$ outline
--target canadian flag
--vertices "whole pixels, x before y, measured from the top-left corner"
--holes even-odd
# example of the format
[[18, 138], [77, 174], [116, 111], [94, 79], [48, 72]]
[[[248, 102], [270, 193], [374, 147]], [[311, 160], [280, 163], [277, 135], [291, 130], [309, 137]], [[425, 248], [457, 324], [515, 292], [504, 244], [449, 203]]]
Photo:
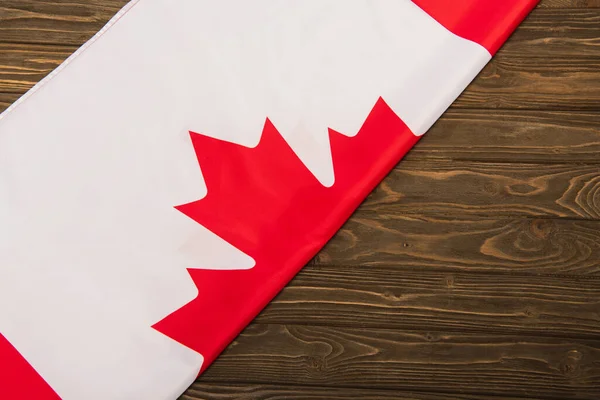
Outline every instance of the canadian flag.
[[361, 202], [469, 84], [538, 1], [534, 0], [220, 0], [133, 0], [76, 53], [0, 116], [0, 399], [176, 399], [258, 313], [329, 240]]

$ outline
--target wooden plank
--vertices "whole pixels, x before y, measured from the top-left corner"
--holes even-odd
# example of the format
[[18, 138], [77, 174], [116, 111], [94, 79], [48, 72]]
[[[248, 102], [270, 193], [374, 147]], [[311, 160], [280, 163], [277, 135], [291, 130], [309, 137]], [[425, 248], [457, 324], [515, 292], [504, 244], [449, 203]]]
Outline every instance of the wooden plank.
[[484, 69], [467, 91], [456, 101], [455, 107], [546, 109], [544, 110], [587, 109], [597, 109], [598, 99], [598, 63], [600, 59], [600, 12], [596, 10], [569, 10], [537, 9], [530, 16], [517, 30], [492, 61]]
[[561, 217], [600, 220], [600, 167], [596, 165], [568, 165], [562, 164], [550, 165], [534, 164], [498, 163], [422, 161], [403, 161], [397, 167], [368, 198], [362, 206], [363, 210], [410, 215], [465, 215], [483, 217]]
[[542, 0], [538, 6], [538, 7], [543, 8], [600, 8], [600, 0]]
[[[600, 79], [600, 50], [597, 55], [583, 60], [575, 56], [564, 59], [553, 57], [540, 59], [499, 57], [492, 60], [475, 80], [454, 103], [451, 109], [492, 109], [573, 110], [596, 111], [600, 110], [600, 91], [597, 86]], [[60, 56], [53, 58], [51, 52], [55, 47], [28, 54], [21, 50], [12, 53], [5, 44], [0, 51], [0, 92], [23, 93], [49, 73], [54, 67], [59, 65], [76, 48], [64, 47], [59, 50]], [[14, 58], [20, 53], [23, 59]]]
[[63, 0], [55, 1], [25, 0], [0, 0], [0, 40], [4, 42], [27, 43], [70, 44], [79, 46], [94, 35], [98, 31], [126, 4], [127, 0]]
[[[600, 266], [600, 225], [595, 221], [513, 219], [523, 217], [599, 219], [598, 165], [566, 166], [573, 162], [598, 163], [599, 138], [598, 113], [494, 111], [488, 109], [504, 108], [600, 111], [600, 17], [598, 0], [545, 0], [455, 105], [318, 257], [259, 317], [258, 322], [290, 325], [252, 325], [182, 399], [284, 398], [289, 399], [403, 398], [429, 400], [496, 398], [502, 396], [596, 399], [600, 397]], [[35, 0], [0, 0], [0, 40], [14, 44], [0, 44], [0, 111], [47, 74], [94, 33], [126, 2], [122, 0], [60, 0], [54, 3]], [[514, 161], [510, 164], [433, 163], [447, 160]], [[340, 327], [298, 327], [291, 323], [336, 325]], [[457, 219], [430, 217], [449, 214], [463, 216]], [[553, 167], [522, 163], [553, 162]], [[573, 274], [581, 277], [530, 274]], [[555, 7], [582, 8], [567, 11]]]
[[[538, 9], [518, 30], [500, 52], [456, 102], [453, 108], [506, 108], [572, 110], [580, 109], [600, 110], [600, 91], [598, 87], [600, 76], [600, 9], [572, 10], [567, 13], [557, 9]], [[71, 17], [67, 12], [76, 13], [65, 5], [62, 13], [50, 14], [41, 13], [36, 20], [30, 13], [28, 18], [10, 15], [22, 13], [15, 8], [0, 13], [0, 36], [2, 42], [37, 42], [61, 45], [44, 47], [37, 45], [10, 46], [5, 43], [0, 49], [0, 91], [21, 93], [41, 79], [82, 43], [82, 35], [87, 38], [100, 28], [91, 22], [97, 19], [83, 11]], [[37, 27], [41, 22], [50, 24], [56, 32]], [[27, 2], [18, 9], [32, 8]], [[43, 4], [48, 8], [50, 3], [35, 2], [36, 6]], [[77, 46], [63, 46], [70, 43]]]
[[[408, 158], [394, 170], [362, 205], [362, 209], [384, 213], [402, 213], [406, 215], [462, 215], [486, 217], [552, 217], [594, 219], [600, 219], [600, 170], [598, 165], [574, 165], [565, 164], [547, 165], [524, 163], [484, 163], [428, 161], [415, 161]], [[422, 143], [428, 143], [429, 137], [433, 137], [431, 148], [417, 144], [414, 152], [423, 157], [433, 146], [432, 155], [443, 153], [444, 143], [450, 143], [457, 155], [462, 151], [478, 158], [483, 154], [477, 150], [485, 146], [485, 140], [478, 137], [476, 132], [469, 131], [462, 136], [446, 141], [447, 137], [460, 127], [461, 116], [454, 120], [450, 118], [445, 120], [451, 126], [447, 136], [438, 131], [429, 133]], [[585, 143], [589, 143], [589, 151], [585, 145], [575, 142], [573, 146], [589, 154], [590, 160], [594, 158], [594, 149], [599, 147], [600, 131], [587, 124], [585, 117], [580, 126], [573, 125], [572, 133], [581, 132]], [[505, 147], [495, 148], [491, 155], [499, 158], [513, 146], [508, 144], [521, 132], [512, 131], [504, 135], [506, 124], [493, 121], [482, 122], [483, 126], [497, 125], [496, 136], [506, 143]], [[545, 131], [541, 121], [537, 129], [532, 124], [531, 133], [522, 134], [536, 152], [533, 142], [545, 143], [541, 133]], [[555, 142], [558, 148], [564, 135], [556, 135]], [[474, 147], [468, 148], [469, 137], [473, 137]], [[571, 157], [572, 162], [581, 162], [581, 158]], [[565, 119], [567, 124], [578, 116]], [[475, 119], [472, 124], [477, 127], [479, 120]], [[523, 130], [527, 130], [527, 124], [522, 123]], [[559, 126], [548, 131], [560, 130]], [[552, 147], [543, 149], [547, 153]], [[519, 153], [515, 150], [513, 158]], [[565, 157], [571, 155], [566, 151]]]
[[271, 324], [296, 324], [399, 329], [408, 330], [415, 328], [457, 332], [489, 333], [600, 339], [600, 279], [548, 276], [519, 276], [504, 274], [483, 274], [431, 271], [426, 269], [385, 266], [311, 266], [306, 267], [257, 318], [257, 322]]
[[[483, 110], [462, 110], [454, 108], [448, 112], [432, 129], [418, 146], [410, 153], [408, 158], [421, 159], [519, 160], [526, 161], [557, 162], [561, 161], [598, 162], [597, 152], [600, 146], [600, 114], [595, 113], [504, 111], [491, 112]], [[48, 74], [76, 49], [59, 46], [48, 46], [0, 44], [0, 97], [10, 99], [0, 103], [0, 110], [6, 108], [10, 102], [18, 97], [8, 93], [15, 93], [20, 95]]]
[[395, 266], [413, 268], [418, 271], [431, 270], [453, 272], [504, 272], [528, 274], [600, 275], [600, 223], [595, 221], [553, 220], [548, 219], [528, 220], [501, 220], [473, 218], [438, 218], [397, 214], [384, 214], [359, 211], [313, 260], [316, 265], [375, 266]]
[[448, 393], [473, 394], [493, 394], [505, 396], [535, 396], [559, 399], [584, 399], [597, 400], [600, 396], [600, 341], [511, 336], [464, 334], [420, 331], [406, 332], [382, 330], [274, 325], [255, 325], [244, 331], [198, 381], [202, 382], [253, 382], [286, 385], [290, 384], [335, 387], [376, 388], [421, 391], [430, 391], [432, 387]]
[[[464, 110], [452, 109], [438, 122], [413, 151], [409, 154], [408, 159], [512, 160], [550, 162], [599, 162], [597, 155], [600, 148], [600, 114], [595, 113], [507, 111]], [[58, 66], [75, 48], [55, 46], [0, 44], [0, 111], [7, 107], [17, 97], [8, 93], [22, 94]], [[8, 99], [2, 102], [2, 97]]]
[[[566, 164], [551, 165], [502, 163], [498, 164], [480, 163], [424, 161], [415, 161], [408, 158], [397, 167], [362, 205], [362, 209], [384, 213], [402, 213], [406, 215], [455, 215], [507, 217], [521, 216], [530, 217], [557, 217], [595, 219], [600, 219], [600, 170], [597, 165], [582, 165], [574, 166]], [[478, 159], [484, 153], [480, 153], [477, 146], [486, 147], [484, 140], [476, 138], [477, 134], [469, 131], [465, 136], [457, 138], [453, 145], [455, 153], [468, 152]], [[594, 141], [595, 136], [600, 138], [600, 132], [584, 124], [582, 128], [573, 127], [585, 133], [591, 150], [583, 150], [593, 158], [600, 141]], [[423, 143], [433, 137], [433, 154], [439, 154], [446, 143], [453, 143], [437, 132], [430, 133]], [[533, 133], [525, 136], [527, 141], [544, 143], [543, 138]], [[413, 152], [422, 155], [426, 154], [430, 149], [420, 143]], [[472, 149], [460, 145], [469, 141], [469, 133], [476, 144]], [[493, 155], [506, 153], [512, 145], [494, 150]], [[456, 130], [461, 121], [461, 117], [454, 120], [448, 119], [448, 124], [454, 124]], [[502, 140], [504, 124], [500, 123], [496, 133]], [[514, 135], [520, 132], [507, 133], [506, 143], [510, 143]], [[19, 97], [15, 95], [7, 98], [5, 105]], [[557, 135], [555, 143], [560, 143], [564, 135]], [[573, 148], [586, 149], [578, 143], [574, 143]], [[487, 121], [488, 127], [497, 121]], [[573, 158], [573, 163], [583, 160]], [[0, 95], [0, 104], [4, 101]], [[473, 124], [479, 124], [476, 119]]]
[[[565, 57], [569, 55], [580, 57], [586, 55], [593, 56], [598, 54], [600, 43], [599, 33], [600, 29], [600, 10], [596, 9], [563, 10], [559, 9], [546, 9], [538, 8], [532, 12], [513, 34], [509, 40], [498, 53], [497, 57], [510, 59], [516, 57], [526, 58], [527, 56], [535, 62], [535, 57]], [[584, 62], [572, 65], [573, 69], [579, 67], [587, 69]]]
[[[80, 46], [102, 28], [121, 8], [127, 2], [122, 0], [63, 0], [51, 2], [36, 0], [0, 0], [0, 41], [7, 43], [38, 43]], [[550, 36], [556, 40], [591, 39], [593, 45], [594, 33], [599, 29], [595, 24], [600, 6], [598, 0], [543, 0], [513, 35], [510, 41], [522, 43]], [[568, 2], [568, 11], [561, 5]], [[553, 46], [559, 43], [546, 43]]]
[[[476, 395], [477, 396], [463, 394], [455, 395], [420, 392], [409, 392], [393, 390], [361, 389], [327, 387], [257, 384], [229, 384], [207, 383], [203, 381], [194, 384], [179, 400], [321, 400], [325, 399], [330, 400], [415, 400], [499, 400], [496, 396]], [[526, 398], [504, 397], [503, 400], [523, 400]], [[528, 397], [529, 400], [534, 398]]]
[[78, 48], [70, 47], [51, 45], [34, 45], [0, 44], [0, 92], [9, 93], [16, 93], [23, 94], [55, 69]]
[[[499, 56], [491, 61], [471, 84], [453, 104], [451, 108], [544, 110], [548, 111], [581, 110], [595, 111], [600, 110], [600, 91], [597, 86], [600, 79], [600, 60], [600, 54], [590, 61], [573, 56], [568, 67], [566, 61], [552, 56], [545, 58], [535, 58], [530, 55], [536, 51], [529, 48], [529, 56], [507, 58]], [[588, 65], [588, 67], [577, 68], [573, 65]]]
[[20, 94], [10, 93], [4, 93], [0, 92], [0, 113], [4, 111], [6, 109], [17, 100], [21, 96]]
[[[2, 42], [23, 43], [68, 44], [79, 46], [101, 29], [127, 2], [126, 0], [62, 0], [50, 2], [35, 0], [0, 0], [0, 37]], [[511, 41], [532, 40], [532, 34], [548, 35], [547, 28], [554, 34], [562, 32], [562, 37], [567, 38], [572, 34], [585, 36], [594, 39], [591, 29], [597, 16], [596, 8], [600, 8], [600, 0], [542, 0], [539, 6], [516, 32]], [[586, 24], [586, 29], [580, 29], [582, 24]], [[565, 12], [565, 8], [570, 10]]]
[[[126, 0], [63, 0], [52, 2], [45, 2], [37, 0], [0, 0], [0, 37], [3, 42], [24, 43], [71, 44], [79, 46], [91, 37], [107, 23], [122, 6], [126, 4]], [[551, 8], [553, 4], [563, 7], [563, 0], [545, 1]], [[580, 6], [585, 3], [579, 0], [568, 0], [571, 4]], [[545, 10], [543, 4], [534, 13], [555, 10]], [[23, 26], [27, 26], [29, 28], [24, 31]]]
[[[584, 112], [509, 111], [511, 110], [490, 112], [485, 110], [470, 110], [452, 109], [443, 116], [406, 157], [405, 161], [437, 160], [446, 161], [454, 160], [495, 161], [505, 161], [535, 163], [600, 163], [600, 113]], [[32, 70], [45, 69], [48, 73], [54, 63], [48, 60], [40, 53], [37, 58], [28, 58], [26, 64], [31, 65], [18, 73], [31, 77]], [[0, 112], [6, 108], [22, 94], [18, 93], [0, 93]], [[35, 78], [19, 78], [25, 83], [21, 89], [36, 82]], [[2, 79], [3, 71], [9, 69], [0, 65], [0, 86], [7, 84], [7, 79]], [[0, 61], [9, 53], [3, 53], [0, 49]], [[19, 85], [13, 83], [11, 90]]]
[[[591, 24], [600, 26], [600, 9], [597, 13], [599, 17], [598, 21], [582, 25], [576, 32], [587, 32], [579, 37], [574, 34], [565, 39], [561, 38], [562, 31], [558, 31], [554, 34], [547, 32], [554, 32], [546, 28], [532, 39], [518, 40], [522, 35], [515, 35], [496, 58], [484, 70], [481, 75], [463, 97], [458, 101], [456, 106], [464, 107], [473, 102], [479, 102], [481, 97], [491, 90], [499, 90], [499, 86], [525, 93], [532, 85], [546, 91], [558, 90], [568, 94], [576, 90], [570, 86], [580, 86], [591, 83], [592, 88], [597, 87], [597, 83], [588, 79], [600, 76], [600, 39], [594, 40], [592, 36], [600, 36], [600, 29], [591, 28]], [[77, 46], [0, 43], [0, 91], [9, 92], [23, 92], [43, 78], [78, 48]], [[560, 77], [562, 84], [555, 85], [553, 79]], [[524, 29], [530, 25], [524, 25]]]
[[[600, 9], [571, 10], [567, 14], [562, 10], [541, 8], [534, 12], [474, 82], [455, 103], [454, 108], [507, 108], [572, 110], [579, 109], [600, 110], [600, 91], [597, 83], [600, 79]], [[21, 93], [41, 79], [88, 38], [95, 33], [116, 9], [115, 5], [93, 7], [94, 1], [88, 7], [81, 4], [61, 3], [57, 5], [43, 2], [0, 0], [0, 35], [2, 42], [42, 43], [75, 46], [65, 47], [50, 46], [46, 49], [37, 45], [28, 46], [23, 44], [19, 47], [3, 45], [0, 50], [0, 91]]]
[[449, 111], [440, 119], [407, 156], [404, 160], [460, 160], [543, 163], [600, 163], [600, 113], [528, 111], [512, 111], [464, 110], [454, 109]]
[[[50, 2], [35, 0], [0, 0], [0, 36], [4, 41], [34, 43], [73, 44], [80, 45], [100, 29], [122, 7], [126, 4], [128, 0], [61, 0]], [[590, 9], [600, 7], [600, 0], [542, 0], [534, 14], [548, 8], [575, 8]], [[27, 30], [19, 29], [24, 25], [28, 26]]]

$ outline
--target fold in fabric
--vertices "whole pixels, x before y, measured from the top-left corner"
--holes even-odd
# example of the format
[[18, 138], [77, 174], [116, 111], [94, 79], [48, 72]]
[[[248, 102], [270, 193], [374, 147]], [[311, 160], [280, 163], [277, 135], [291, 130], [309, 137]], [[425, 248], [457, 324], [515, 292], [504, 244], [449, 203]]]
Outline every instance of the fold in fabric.
[[309, 0], [298, 2], [279, 0], [178, 0], [136, 0], [127, 5], [108, 25], [49, 76], [0, 116], [0, 398], [20, 398], [23, 392], [37, 399], [176, 399], [342, 226], [364, 199], [413, 146], [469, 84], [538, 1], [532, 0], [459, 0]]

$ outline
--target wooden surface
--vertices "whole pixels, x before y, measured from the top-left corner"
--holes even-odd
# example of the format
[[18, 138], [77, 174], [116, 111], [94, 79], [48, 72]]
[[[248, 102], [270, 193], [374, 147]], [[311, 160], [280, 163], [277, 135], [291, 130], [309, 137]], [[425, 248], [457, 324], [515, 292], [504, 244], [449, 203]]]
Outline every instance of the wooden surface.
[[[483, 399], [600, 399], [600, 0], [544, 0], [455, 104], [370, 197], [332, 241], [225, 352], [185, 395], [182, 399], [412, 399], [416, 400]], [[4, 109], [58, 65], [94, 33], [124, 4], [124, 0], [0, 0], [0, 110]]]

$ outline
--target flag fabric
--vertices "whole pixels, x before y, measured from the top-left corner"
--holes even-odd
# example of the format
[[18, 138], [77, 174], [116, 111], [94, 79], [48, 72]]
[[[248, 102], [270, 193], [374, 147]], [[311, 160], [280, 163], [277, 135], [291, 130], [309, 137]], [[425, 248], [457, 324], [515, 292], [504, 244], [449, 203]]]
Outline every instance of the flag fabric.
[[295, 2], [283, 0], [139, 0], [130, 2], [92, 39], [0, 116], [0, 399], [176, 399], [337, 231], [372, 190], [464, 90], [538, 1], [534, 0], [304, 0]]

